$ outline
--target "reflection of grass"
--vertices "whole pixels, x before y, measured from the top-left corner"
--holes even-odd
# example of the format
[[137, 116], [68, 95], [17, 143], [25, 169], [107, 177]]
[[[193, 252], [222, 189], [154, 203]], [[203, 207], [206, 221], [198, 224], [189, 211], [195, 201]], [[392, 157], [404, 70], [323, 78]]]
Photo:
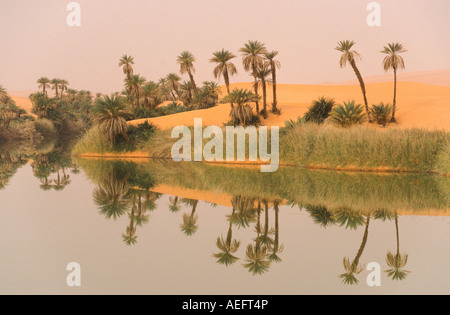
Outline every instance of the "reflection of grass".
[[[283, 167], [274, 173], [261, 173], [258, 168], [236, 168], [198, 163], [173, 163], [169, 161], [151, 160], [147, 162], [136, 164], [129, 162], [76, 159], [90, 177], [97, 182], [105, 172], [109, 168], [115, 163], [127, 163], [127, 168], [135, 169], [135, 173], [144, 179], [147, 175], [152, 179], [154, 184], [162, 184], [189, 189], [225, 193], [231, 196], [242, 195], [271, 199], [280, 198], [291, 201], [296, 204], [322, 206], [332, 210], [349, 209], [360, 211], [393, 210], [400, 209], [417, 210], [446, 209], [450, 208], [450, 182], [447, 178], [433, 175], [415, 174], [391, 174], [387, 175], [375, 173], [342, 173], [330, 171], [312, 171], [304, 169]], [[147, 179], [141, 182], [148, 183]], [[134, 184], [139, 185], [138, 181]]]

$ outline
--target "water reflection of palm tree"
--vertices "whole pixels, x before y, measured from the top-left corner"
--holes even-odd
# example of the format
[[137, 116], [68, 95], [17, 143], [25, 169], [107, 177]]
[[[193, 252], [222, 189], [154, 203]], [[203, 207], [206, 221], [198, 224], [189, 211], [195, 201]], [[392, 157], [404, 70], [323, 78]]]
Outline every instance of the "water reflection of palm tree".
[[279, 208], [280, 200], [276, 199], [274, 202], [275, 220], [275, 236], [273, 245], [271, 249], [271, 252], [269, 256], [269, 260], [272, 262], [281, 262], [281, 259], [277, 254], [283, 251], [284, 249], [284, 245], [279, 243]]
[[[213, 254], [213, 257], [218, 258], [217, 262], [224, 265], [228, 266], [236, 262], [239, 258], [233, 255], [239, 249], [240, 243], [238, 240], [232, 240], [232, 227], [233, 223], [230, 219], [226, 240], [222, 237], [218, 237], [216, 243], [217, 246], [220, 251], [219, 253]], [[234, 207], [231, 216], [235, 215], [235, 211]]]
[[98, 187], [94, 189], [93, 195], [94, 201], [100, 208], [100, 213], [104, 215], [107, 219], [112, 218], [115, 220], [124, 214], [129, 204], [129, 193], [130, 187], [126, 177], [119, 180], [112, 171]]
[[255, 198], [251, 197], [239, 196], [234, 196], [231, 201], [233, 208], [238, 211], [227, 217], [231, 222], [239, 227], [248, 228], [255, 220], [255, 208], [254, 206], [255, 202]]
[[261, 204], [258, 200], [257, 215], [257, 222], [255, 230], [256, 230], [257, 236], [254, 240], [256, 242], [253, 244], [249, 244], [246, 251], [246, 257], [244, 267], [248, 268], [250, 273], [251, 271], [254, 275], [258, 274], [260, 275], [269, 270], [270, 264], [270, 260], [267, 259], [268, 255], [267, 251], [267, 247], [261, 243], [261, 238], [260, 231], [261, 233], [260, 224], [261, 208]]
[[198, 200], [188, 199], [182, 199], [183, 203], [184, 203], [189, 206], [192, 206], [192, 210], [190, 215], [185, 213], [184, 215], [183, 213], [183, 222], [180, 226], [181, 230], [188, 236], [190, 236], [194, 234], [198, 229], [198, 225], [196, 224], [198, 219], [198, 217], [195, 213], [198, 204]]
[[386, 257], [386, 261], [387, 265], [391, 268], [385, 271], [389, 277], [390, 277], [394, 280], [404, 280], [407, 276], [411, 272], [403, 269], [407, 263], [408, 259], [408, 254], [400, 254], [400, 242], [399, 238], [398, 219], [398, 215], [396, 210], [394, 215], [396, 231], [397, 249], [396, 253], [388, 252]]
[[361, 211], [347, 208], [339, 208], [336, 212], [336, 222], [340, 224], [340, 226], [345, 226], [346, 230], [348, 228], [353, 229], [357, 229], [358, 226], [360, 226], [364, 225], [365, 221], [364, 217]]
[[359, 282], [355, 275], [359, 274], [363, 271], [364, 267], [359, 264], [360, 259], [362, 255], [366, 245], [368, 237], [368, 232], [370, 221], [371, 214], [369, 213], [366, 218], [365, 221], [366, 224], [363, 239], [359, 249], [355, 257], [351, 263], [349, 257], [344, 257], [343, 262], [344, 268], [346, 273], [342, 274], [339, 276], [344, 284], [349, 284], [351, 285], [356, 284]]
[[305, 205], [303, 207], [310, 215], [315, 223], [320, 225], [325, 228], [332, 225], [336, 224], [336, 217], [334, 213], [323, 206]]
[[137, 243], [136, 229], [135, 222], [135, 214], [137, 206], [136, 203], [133, 203], [131, 212], [129, 215], [130, 223], [127, 227], [126, 230], [126, 234], [122, 234], [122, 237], [124, 242], [127, 246], [134, 245]]
[[169, 202], [170, 202], [169, 206], [169, 210], [174, 213], [179, 211], [180, 209], [179, 201], [179, 197], [175, 196], [176, 197], [169, 197]]
[[261, 244], [269, 248], [274, 244], [274, 240], [269, 236], [274, 234], [274, 230], [273, 229], [269, 229], [269, 207], [268, 202], [267, 200], [263, 200], [264, 208], [264, 212], [265, 216], [264, 221], [264, 228], [260, 225], [256, 227], [259, 231], [260, 233], [261, 231], [260, 240]]

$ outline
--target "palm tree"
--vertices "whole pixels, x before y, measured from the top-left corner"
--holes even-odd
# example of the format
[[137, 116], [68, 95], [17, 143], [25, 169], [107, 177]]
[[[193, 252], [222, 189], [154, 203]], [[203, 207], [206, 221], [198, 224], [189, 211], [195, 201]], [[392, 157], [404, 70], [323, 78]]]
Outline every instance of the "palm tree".
[[61, 80], [59, 79], [52, 79], [51, 83], [52, 85], [52, 90], [55, 90], [55, 94], [57, 98], [59, 94], [59, 87]]
[[226, 103], [233, 103], [237, 105], [231, 109], [230, 113], [230, 117], [234, 125], [248, 125], [252, 123], [253, 115], [252, 109], [247, 103], [257, 100], [257, 97], [251, 92], [246, 89], [233, 89], [222, 101]]
[[257, 236], [254, 240], [256, 244], [249, 244], [246, 251], [246, 264], [244, 264], [244, 267], [248, 268], [250, 273], [251, 271], [254, 275], [258, 274], [260, 275], [269, 270], [270, 264], [270, 260], [266, 259], [268, 258], [267, 248], [261, 241], [260, 228], [260, 223], [261, 205], [258, 201], [257, 213], [258, 213], [256, 226], [255, 229], [257, 233]]
[[238, 211], [231, 214], [233, 215], [228, 216], [228, 220], [239, 227], [245, 228], [249, 227], [251, 223], [255, 221], [255, 206], [254, 208], [255, 199], [251, 197], [239, 196], [234, 196], [231, 201], [232, 207]]
[[126, 234], [122, 234], [122, 237], [124, 242], [127, 246], [134, 245], [137, 243], [136, 229], [135, 222], [135, 215], [136, 207], [134, 204], [132, 207], [131, 213], [129, 215], [130, 223], [127, 227], [126, 230]]
[[[264, 44], [263, 44], [258, 41], [250, 41], [242, 47], [239, 51], [242, 53], [244, 70], [247, 71], [251, 71], [254, 78], [254, 82], [256, 83], [257, 79], [257, 70], [264, 65], [264, 55], [267, 54], [267, 51]], [[258, 97], [258, 85], [254, 84], [254, 94]], [[258, 99], [255, 100], [257, 115], [259, 115], [259, 106]]]
[[343, 262], [344, 268], [346, 273], [342, 274], [339, 276], [342, 280], [344, 284], [356, 284], [359, 282], [355, 275], [360, 274], [364, 268], [364, 266], [359, 266], [359, 262], [364, 250], [367, 242], [368, 236], [368, 231], [370, 222], [370, 218], [371, 214], [369, 213], [366, 218], [365, 223], [366, 223], [365, 230], [362, 242], [358, 251], [355, 257], [351, 263], [348, 257], [344, 257]]
[[281, 63], [277, 60], [275, 58], [278, 54], [280, 52], [276, 51], [272, 51], [265, 54], [265, 58], [266, 58], [269, 64], [271, 70], [272, 76], [273, 97], [272, 110], [273, 113], [278, 113], [279, 111], [277, 107], [277, 97], [276, 82], [277, 84], [276, 77], [276, 68], [281, 68]]
[[169, 197], [169, 202], [170, 202], [169, 206], [169, 210], [174, 213], [179, 211], [180, 209], [179, 201], [179, 197], [175, 196], [176, 197]]
[[196, 224], [198, 219], [198, 217], [195, 213], [198, 204], [198, 200], [188, 199], [182, 199], [182, 201], [186, 204], [193, 207], [190, 215], [188, 214], [183, 214], [183, 222], [180, 226], [182, 231], [188, 236], [190, 236], [194, 234], [198, 229], [198, 225]]
[[195, 69], [193, 63], [196, 61], [194, 56], [193, 55], [193, 54], [188, 51], [183, 51], [177, 58], [177, 62], [180, 66], [180, 73], [183, 74], [188, 73], [194, 93], [197, 91], [197, 88], [194, 80], [193, 73], [195, 73]]
[[335, 214], [331, 211], [330, 211], [325, 207], [324, 206], [304, 205], [303, 207], [310, 215], [313, 220], [313, 222], [325, 228], [328, 226], [332, 226], [332, 225], [336, 224], [336, 219]]
[[[224, 265], [228, 266], [236, 262], [239, 259], [233, 255], [239, 249], [240, 243], [238, 240], [232, 240], [232, 221], [230, 221], [227, 236], [225, 240], [222, 236], [217, 238], [216, 244], [220, 252], [213, 255], [213, 257], [218, 258], [217, 262]], [[235, 212], [235, 208], [233, 208], [231, 216], [234, 216]]]
[[123, 72], [126, 76], [128, 80], [129, 79], [133, 73], [133, 69], [132, 66], [134, 63], [134, 57], [126, 55], [123, 55], [119, 61], [119, 67], [123, 67]]
[[267, 200], [263, 200], [264, 208], [265, 219], [264, 222], [264, 227], [260, 226], [256, 226], [262, 234], [260, 236], [260, 243], [269, 248], [273, 247], [274, 241], [269, 235], [273, 235], [275, 231], [273, 229], [269, 229], [269, 206]]
[[67, 91], [68, 87], [68, 83], [69, 84], [67, 80], [60, 80], [60, 90], [61, 88], [60, 92], [61, 100], [63, 96], [63, 92], [66, 91]]
[[171, 91], [174, 100], [176, 99], [175, 95], [173, 93], [175, 92], [179, 99], [180, 97], [179, 89], [181, 78], [175, 73], [169, 73], [166, 77], [166, 82], [172, 92]]
[[230, 93], [230, 75], [235, 75], [237, 72], [236, 66], [229, 61], [237, 56], [227, 50], [222, 49], [221, 51], [217, 51], [213, 53], [214, 58], [213, 56], [210, 60], [211, 63], [215, 63], [217, 64], [213, 71], [213, 74], [216, 79], [223, 76], [227, 90], [227, 93]]
[[112, 218], [115, 220], [124, 214], [129, 204], [129, 194], [130, 186], [127, 180], [127, 177], [123, 178], [120, 178], [112, 171], [98, 187], [94, 189], [93, 196], [94, 201], [100, 209], [100, 213], [104, 214], [107, 219]]
[[152, 81], [150, 81], [145, 84], [142, 89], [144, 100], [144, 105], [149, 108], [154, 109], [157, 105], [157, 100], [160, 93], [159, 85]]
[[122, 97], [115, 95], [105, 96], [96, 100], [94, 105], [93, 112], [95, 116], [94, 118], [100, 129], [108, 141], [113, 145], [116, 143], [116, 139], [118, 135], [122, 135], [125, 140], [129, 141], [127, 134], [128, 126], [127, 121], [131, 116], [125, 103]]
[[370, 123], [371, 122], [371, 118], [366, 95], [366, 91], [364, 82], [360, 72], [356, 65], [356, 61], [361, 59], [360, 54], [351, 48], [355, 45], [355, 41], [344, 40], [346, 41], [340, 41], [335, 49], [343, 53], [342, 54], [340, 60], [340, 67], [343, 68], [346, 66], [347, 62], [350, 63], [351, 66], [356, 75], [359, 82], [363, 94], [366, 111], [368, 117]]
[[193, 87], [191, 81], [185, 81], [181, 83], [179, 87], [180, 94], [180, 98], [183, 102], [186, 105], [190, 104], [193, 98]]
[[272, 262], [281, 262], [281, 259], [277, 254], [283, 251], [284, 249], [284, 245], [280, 244], [279, 237], [279, 207], [280, 201], [281, 200], [277, 199], [274, 201], [275, 219], [275, 237], [273, 245], [271, 248], [271, 252], [269, 256], [269, 260]]
[[42, 94], [43, 92], [46, 96], [47, 94], [47, 89], [51, 87], [50, 83], [51, 83], [50, 79], [49, 79], [46, 77], [41, 77], [41, 78], [37, 80], [38, 85], [39, 83], [39, 88], [42, 88]]
[[267, 88], [266, 90], [267, 83], [271, 83], [270, 79], [268, 79], [269, 73], [270, 75], [272, 71], [268, 65], [264, 65], [263, 67], [257, 69], [257, 81], [253, 84], [261, 85], [263, 92], [263, 109], [261, 112], [265, 118], [266, 116], [267, 118]]
[[396, 254], [391, 253], [393, 252], [388, 252], [386, 257], [386, 261], [387, 265], [391, 268], [385, 271], [389, 277], [390, 277], [394, 280], [404, 280], [411, 271], [403, 270], [403, 269], [407, 263], [408, 259], [408, 254], [403, 254], [405, 255], [400, 254], [400, 242], [399, 238], [398, 219], [398, 215], [396, 210], [394, 216], [395, 220], [396, 234], [397, 245], [397, 249]]
[[396, 110], [396, 100], [397, 78], [397, 69], [405, 69], [405, 64], [403, 58], [399, 54], [407, 52], [404, 48], [402, 44], [398, 43], [390, 43], [380, 52], [387, 55], [383, 61], [383, 67], [385, 71], [389, 71], [390, 69], [394, 69], [394, 91], [393, 106], [393, 110], [391, 120], [391, 122], [396, 122], [395, 116]]
[[140, 97], [140, 91], [142, 86], [146, 81], [146, 79], [142, 77], [138, 74], [134, 75], [131, 75], [129, 78], [125, 79], [125, 85], [131, 96], [133, 100], [134, 99], [136, 107], [140, 107], [140, 101], [139, 103]]

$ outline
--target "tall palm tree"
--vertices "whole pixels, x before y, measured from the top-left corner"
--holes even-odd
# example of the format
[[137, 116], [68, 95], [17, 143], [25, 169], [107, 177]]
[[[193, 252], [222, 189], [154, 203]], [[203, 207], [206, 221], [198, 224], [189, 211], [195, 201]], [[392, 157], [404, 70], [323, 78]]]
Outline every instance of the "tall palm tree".
[[251, 271], [254, 275], [258, 274], [260, 275], [268, 271], [271, 262], [268, 259], [267, 247], [261, 241], [260, 228], [260, 223], [261, 205], [258, 201], [257, 212], [257, 221], [255, 229], [257, 233], [257, 236], [254, 240], [256, 244], [249, 244], [246, 251], [246, 262], [244, 265], [244, 267], [248, 268], [250, 273]]
[[42, 88], [42, 94], [43, 92], [46, 96], [47, 94], [47, 89], [52, 87], [50, 86], [51, 80], [49, 78], [45, 77], [41, 77], [41, 78], [37, 80], [37, 83], [40, 85], [37, 87]]
[[123, 72], [126, 76], [128, 80], [129, 79], [133, 73], [133, 69], [132, 65], [134, 64], [134, 57], [126, 55], [123, 55], [119, 61], [119, 67], [123, 67]]
[[368, 237], [368, 233], [370, 221], [371, 214], [369, 213], [366, 218], [365, 222], [366, 224], [362, 242], [358, 251], [355, 257], [351, 263], [350, 262], [349, 258], [345, 257], [344, 256], [343, 263], [346, 273], [342, 274], [339, 276], [342, 280], [344, 284], [356, 284], [359, 282], [355, 275], [361, 273], [365, 266], [359, 266], [359, 262], [364, 250], [367, 243]]
[[52, 79], [51, 82], [52, 86], [52, 90], [55, 90], [55, 94], [57, 98], [59, 95], [59, 88], [61, 80], [59, 79]]
[[269, 64], [271, 70], [272, 78], [273, 95], [272, 110], [273, 113], [278, 113], [279, 111], [277, 107], [277, 90], [276, 69], [280, 69], [281, 65], [280, 61], [276, 60], [275, 58], [278, 54], [280, 52], [276, 51], [272, 51], [265, 54], [265, 58], [266, 58]]
[[183, 74], [188, 73], [192, 86], [194, 93], [197, 91], [197, 88], [194, 80], [193, 73], [195, 73], [195, 69], [194, 65], [193, 65], [196, 60], [192, 53], [188, 51], [183, 51], [177, 58], [177, 62], [180, 66], [180, 73]]
[[385, 71], [390, 71], [388, 70], [393, 69], [394, 73], [394, 91], [393, 106], [393, 110], [391, 120], [391, 122], [396, 122], [395, 114], [396, 112], [396, 101], [397, 79], [397, 69], [405, 69], [405, 64], [403, 58], [399, 55], [408, 51], [404, 48], [402, 44], [398, 43], [390, 43], [380, 52], [387, 55], [383, 61], [383, 67]]
[[400, 243], [399, 236], [398, 219], [398, 215], [396, 210], [394, 216], [395, 220], [396, 234], [397, 246], [397, 250], [395, 254], [388, 252], [386, 257], [386, 261], [387, 265], [391, 268], [385, 271], [389, 277], [390, 277], [394, 280], [404, 280], [410, 272], [403, 269], [407, 263], [408, 259], [408, 254], [403, 254], [405, 255], [400, 254]]
[[366, 95], [366, 91], [364, 82], [360, 72], [356, 65], [356, 61], [362, 59], [359, 53], [352, 49], [355, 44], [355, 41], [344, 40], [346, 41], [340, 41], [335, 49], [342, 53], [340, 60], [340, 67], [343, 68], [347, 65], [347, 61], [350, 64], [358, 79], [362, 91], [367, 115], [369, 122], [371, 122], [371, 117], [369, 109]]
[[188, 236], [190, 236], [194, 234], [198, 229], [198, 225], [196, 224], [198, 219], [198, 217], [195, 212], [198, 204], [198, 200], [188, 199], [182, 199], [182, 201], [186, 204], [193, 207], [190, 215], [188, 214], [183, 214], [183, 222], [180, 226], [181, 230]]
[[171, 90], [172, 91], [172, 95], [175, 101], [176, 98], [174, 94], [173, 95], [173, 91], [179, 99], [180, 98], [179, 85], [180, 87], [181, 78], [175, 73], [169, 73], [166, 77], [166, 82]]
[[141, 90], [142, 84], [143, 86], [146, 81], [146, 79], [142, 77], [138, 74], [134, 75], [131, 75], [129, 78], [125, 79], [125, 85], [131, 96], [135, 103], [136, 107], [140, 107], [140, 102]]
[[223, 75], [225, 84], [227, 89], [227, 93], [230, 93], [230, 76], [237, 74], [237, 69], [235, 65], [229, 61], [236, 57], [233, 53], [227, 50], [222, 49], [221, 51], [217, 51], [213, 53], [214, 58], [213, 56], [210, 60], [211, 63], [215, 63], [217, 64], [213, 71], [213, 74], [216, 79]]
[[176, 197], [169, 197], [169, 202], [170, 202], [169, 206], [169, 210], [174, 213], [179, 211], [180, 209], [179, 201], [179, 197], [175, 196]]
[[136, 229], [135, 222], [135, 215], [136, 207], [134, 204], [132, 207], [131, 213], [129, 214], [130, 224], [127, 226], [125, 234], [121, 234], [124, 242], [127, 246], [134, 245], [137, 243]]
[[[222, 237], [217, 238], [216, 244], [220, 252], [213, 255], [213, 257], [218, 258], [217, 262], [224, 265], [228, 266], [236, 262], [239, 259], [233, 255], [239, 249], [240, 243], [238, 240], [232, 240], [232, 222], [230, 219], [228, 231], [226, 239]], [[234, 216], [235, 212], [235, 208], [233, 208], [231, 216]]]
[[[257, 79], [257, 70], [264, 65], [264, 57], [267, 52], [266, 48], [264, 44], [257, 41], [250, 41], [243, 46], [239, 51], [242, 53], [243, 59], [242, 59], [245, 72], [246, 71], [251, 71], [254, 78], [254, 82], [256, 83]], [[258, 97], [258, 85], [254, 84], [254, 94]], [[259, 115], [259, 103], [257, 98], [255, 101], [257, 114]]]
[[106, 96], [106, 95], [101, 98], [96, 100], [93, 108], [94, 118], [101, 131], [109, 142], [113, 145], [116, 143], [116, 139], [118, 135], [122, 135], [125, 140], [129, 140], [127, 133], [128, 128], [127, 121], [131, 116], [129, 111], [122, 97], [116, 95]]
[[280, 244], [279, 237], [279, 207], [280, 201], [281, 200], [277, 199], [274, 201], [275, 219], [275, 236], [273, 245], [271, 248], [271, 252], [269, 256], [269, 260], [272, 262], [281, 262], [281, 258], [277, 255], [284, 250], [284, 245]]
[[268, 77], [271, 72], [272, 72], [268, 64], [265, 65], [257, 69], [257, 80], [254, 84], [260, 85], [262, 87], [263, 95], [263, 110], [260, 112], [263, 113], [263, 117], [267, 117], [267, 83], [271, 83], [270, 79]]
[[60, 80], [60, 95], [61, 99], [62, 99], [64, 91], [67, 91], [68, 87], [68, 83], [69, 84], [67, 80]]

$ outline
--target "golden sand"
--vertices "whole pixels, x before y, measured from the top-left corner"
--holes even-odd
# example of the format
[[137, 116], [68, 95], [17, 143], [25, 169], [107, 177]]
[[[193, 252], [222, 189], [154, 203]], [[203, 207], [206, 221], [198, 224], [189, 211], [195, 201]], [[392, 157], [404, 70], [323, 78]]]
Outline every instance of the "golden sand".
[[[397, 91], [397, 118], [398, 124], [392, 124], [387, 128], [405, 128], [442, 129], [450, 131], [450, 86], [437, 86], [419, 83], [403, 82], [398, 82]], [[277, 84], [278, 106], [282, 112], [280, 116], [271, 114], [267, 120], [263, 120], [263, 125], [272, 126], [283, 126], [286, 120], [295, 120], [306, 112], [312, 101], [321, 96], [334, 98], [338, 104], [353, 99], [360, 103], [363, 103], [362, 93], [359, 85], [307, 85]], [[216, 125], [220, 126], [229, 120], [230, 104], [220, 104], [213, 108], [180, 113], [168, 116], [137, 120], [129, 123], [134, 125], [149, 121], [163, 129], [169, 129], [179, 125], [193, 125], [194, 118], [202, 118], [203, 125]], [[381, 102], [392, 103], [393, 95], [393, 82], [369, 84], [366, 86], [369, 105], [376, 104]], [[238, 88], [252, 88], [250, 83], [231, 84], [231, 89]], [[272, 89], [268, 87], [268, 105], [272, 102]]]

